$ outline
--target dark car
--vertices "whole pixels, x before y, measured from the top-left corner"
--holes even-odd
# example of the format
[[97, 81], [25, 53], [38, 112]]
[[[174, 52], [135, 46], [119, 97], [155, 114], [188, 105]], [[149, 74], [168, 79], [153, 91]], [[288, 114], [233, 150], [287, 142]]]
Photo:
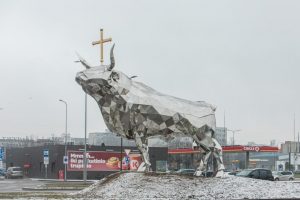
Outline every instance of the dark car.
[[272, 174], [271, 170], [266, 169], [262, 169], [258, 168], [259, 169], [246, 169], [242, 171], [237, 174], [236, 175], [236, 176], [245, 177], [253, 178], [257, 179], [268, 180], [273, 181], [274, 179], [274, 178]]
[[237, 176], [235, 175], [242, 171], [238, 170], [234, 170], [236, 171], [227, 171], [225, 172], [224, 170], [224, 174], [227, 176]]
[[187, 175], [193, 176], [195, 173], [195, 169], [181, 169], [175, 172], [176, 174]]
[[2, 168], [0, 168], [0, 176], [4, 176], [5, 178], [6, 174], [6, 170]]

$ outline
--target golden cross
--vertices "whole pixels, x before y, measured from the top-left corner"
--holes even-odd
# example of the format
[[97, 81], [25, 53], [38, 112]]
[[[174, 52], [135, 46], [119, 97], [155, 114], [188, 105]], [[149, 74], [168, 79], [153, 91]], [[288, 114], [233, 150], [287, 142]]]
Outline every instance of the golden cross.
[[103, 39], [103, 29], [100, 29], [100, 39], [101, 40], [92, 42], [92, 45], [96, 45], [99, 44], [100, 46], [100, 60], [102, 66], [103, 63], [103, 45], [104, 43], [112, 41], [112, 38]]

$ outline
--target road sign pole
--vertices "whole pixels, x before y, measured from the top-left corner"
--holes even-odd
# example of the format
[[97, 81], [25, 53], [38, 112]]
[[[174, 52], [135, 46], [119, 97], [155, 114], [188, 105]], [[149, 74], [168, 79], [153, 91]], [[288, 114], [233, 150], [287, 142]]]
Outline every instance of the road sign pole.
[[45, 179], [47, 179], [47, 164], [45, 164]]
[[43, 155], [45, 168], [45, 179], [47, 179], [47, 166], [49, 163], [49, 150], [48, 149], [44, 149], [43, 151]]

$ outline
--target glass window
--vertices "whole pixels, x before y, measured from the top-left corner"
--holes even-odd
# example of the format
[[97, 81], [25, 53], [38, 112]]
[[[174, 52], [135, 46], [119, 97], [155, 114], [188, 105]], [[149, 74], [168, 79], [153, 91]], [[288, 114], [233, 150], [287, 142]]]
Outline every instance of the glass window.
[[241, 171], [241, 172], [236, 175], [238, 176], [245, 176], [249, 175], [252, 171], [253, 170], [245, 170]]
[[265, 170], [260, 170], [260, 178], [264, 179], [265, 178], [267, 177], [267, 171]]
[[271, 171], [267, 171], [267, 176], [270, 176], [268, 177], [272, 176], [272, 172]]
[[22, 171], [21, 168], [17, 167], [12, 169], [14, 170], [12, 171]]
[[254, 178], [258, 178], [259, 176], [259, 171], [258, 170], [254, 170], [251, 174]]

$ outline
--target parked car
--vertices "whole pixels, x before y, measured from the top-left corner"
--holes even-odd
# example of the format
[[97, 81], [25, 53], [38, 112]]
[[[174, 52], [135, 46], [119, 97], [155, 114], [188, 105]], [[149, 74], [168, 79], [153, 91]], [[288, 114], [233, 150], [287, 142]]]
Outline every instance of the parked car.
[[296, 178], [294, 178], [294, 173], [290, 171], [273, 171], [272, 173], [275, 181], [292, 181]]
[[4, 168], [0, 168], [0, 176], [4, 176], [5, 178], [6, 174], [6, 170]]
[[268, 180], [273, 181], [274, 179], [273, 175], [272, 174], [271, 170], [265, 169], [258, 168], [254, 169], [246, 169], [242, 171], [237, 174], [236, 175], [236, 176], [252, 178], [260, 179], [264, 180]]
[[230, 171], [228, 172], [224, 172], [225, 176], [236, 176], [236, 174], [237, 174], [241, 171]]
[[6, 177], [9, 178], [23, 178], [23, 172], [21, 168], [22, 167], [9, 167], [7, 170]]
[[196, 170], [194, 169], [180, 169], [174, 173], [177, 173], [175, 174], [188, 175], [193, 176], [195, 174]]

